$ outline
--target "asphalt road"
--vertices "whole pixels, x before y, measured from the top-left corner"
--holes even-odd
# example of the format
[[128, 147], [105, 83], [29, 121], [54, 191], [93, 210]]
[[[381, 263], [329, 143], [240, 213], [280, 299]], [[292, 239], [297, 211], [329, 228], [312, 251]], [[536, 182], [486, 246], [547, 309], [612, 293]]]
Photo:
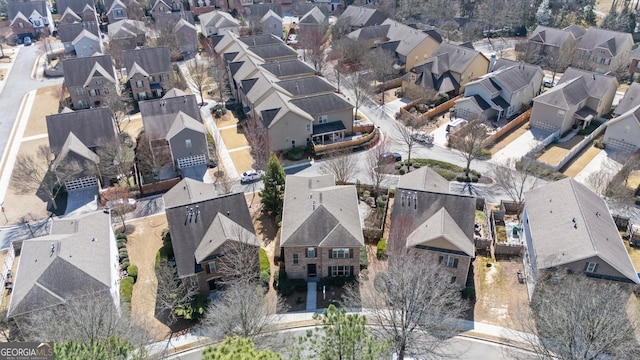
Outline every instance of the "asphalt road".
[[[447, 353], [452, 354], [454, 356], [438, 357], [429, 357], [429, 359], [449, 359], [454, 358], [459, 359], [488, 360], [511, 359], [534, 359], [535, 357], [529, 352], [497, 343], [460, 336], [445, 341], [443, 346], [447, 346]], [[300, 337], [306, 335], [307, 328], [303, 328], [284, 331], [277, 334], [273, 340], [276, 345], [268, 347], [281, 351], [286, 349], [291, 340], [295, 337]], [[179, 360], [201, 360], [203, 348], [199, 348], [177, 355], [168, 357], [168, 359]]]

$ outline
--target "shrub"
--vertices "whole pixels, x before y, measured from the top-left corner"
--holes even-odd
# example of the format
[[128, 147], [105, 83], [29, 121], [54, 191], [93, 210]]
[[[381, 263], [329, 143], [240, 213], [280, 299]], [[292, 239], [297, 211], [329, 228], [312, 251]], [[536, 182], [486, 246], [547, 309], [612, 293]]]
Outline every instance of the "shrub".
[[382, 211], [386, 208], [387, 204], [387, 199], [383, 196], [379, 196], [376, 201], [376, 207]]
[[279, 277], [280, 271], [276, 272], [275, 271], [273, 278], [273, 288], [274, 290], [278, 290]]
[[491, 151], [485, 148], [483, 148], [479, 150], [478, 151], [476, 154], [477, 157], [485, 158], [489, 158], [492, 156]]
[[179, 308], [175, 310], [175, 314], [187, 320], [197, 320], [203, 315], [208, 304], [208, 299], [206, 295], [197, 294], [191, 303], [183, 307]]
[[130, 261], [128, 257], [127, 258], [121, 259], [120, 264], [121, 264], [121, 268], [126, 268], [130, 265]]
[[127, 235], [123, 233], [119, 233], [116, 235], [116, 239], [119, 240], [124, 240], [126, 243], [127, 239]]
[[119, 250], [123, 248], [126, 248], [126, 242], [127, 244], [126, 240], [122, 239], [118, 239], [120, 240], [117, 240], [117, 246]]
[[343, 287], [344, 285], [352, 283], [356, 281], [356, 278], [353, 276], [350, 276], [346, 277], [327, 277], [320, 280], [317, 284], [317, 289], [322, 290], [323, 286], [332, 287]]
[[406, 169], [404, 166], [399, 170], [399, 174], [402, 175], [404, 175], [406, 172], [405, 168]]
[[419, 163], [415, 162], [414, 161], [413, 166], [415, 169], [419, 169], [422, 165]]
[[286, 152], [286, 158], [292, 161], [297, 161], [303, 159], [305, 154], [304, 149], [300, 147], [296, 147], [291, 149]]
[[261, 272], [265, 271], [270, 274], [270, 265], [267, 253], [264, 249], [260, 248], [259, 250], [259, 254], [260, 270]]
[[604, 149], [605, 148], [605, 144], [603, 143], [599, 140], [595, 140], [593, 143], [594, 147], [601, 149]]
[[395, 189], [390, 189], [389, 188], [388, 193], [390, 197], [394, 197], [395, 193]]
[[368, 258], [366, 248], [364, 245], [361, 249], [359, 263], [360, 261], [360, 269], [367, 269], [368, 267]]
[[466, 287], [466, 288], [462, 290], [462, 297], [465, 299], [471, 300], [475, 300], [476, 298], [476, 293], [475, 288], [471, 287]]
[[225, 115], [227, 111], [225, 107], [222, 106], [222, 104], [216, 104], [215, 106], [211, 108], [211, 114], [216, 118], [220, 118], [224, 115]]
[[471, 182], [476, 183], [477, 183], [479, 179], [477, 179], [479, 178], [474, 176], [472, 177], [471, 178]]
[[133, 277], [129, 276], [126, 277], [120, 281], [120, 296], [122, 300], [128, 303], [130, 303], [132, 295], [132, 292], [134, 281]]
[[169, 258], [174, 257], [174, 253], [173, 249], [172, 244], [173, 243], [169, 242], [167, 243], [166, 243], [160, 248], [159, 253], [160, 251], [160, 256], [164, 258]]
[[398, 170], [403, 166], [402, 162], [399, 162], [395, 164], [395, 169]]
[[127, 274], [132, 277], [133, 277], [134, 281], [134, 283], [137, 279], [138, 275], [138, 267], [135, 265], [129, 265], [127, 268]]
[[387, 250], [387, 246], [386, 239], [381, 237], [377, 244], [376, 255], [377, 259], [382, 260], [382, 259], [386, 259], [387, 255], [386, 248]]
[[127, 258], [128, 258], [128, 252], [126, 248], [123, 248], [119, 250], [119, 257], [120, 259]]
[[161, 254], [159, 249], [157, 253], [156, 252], [155, 267], [158, 267], [160, 265], [161, 259]]
[[168, 228], [164, 228], [166, 229], [163, 229], [161, 236], [163, 243], [171, 242], [171, 237], [170, 232]]
[[467, 176], [457, 176], [456, 179], [459, 182], [469, 182], [472, 180]]

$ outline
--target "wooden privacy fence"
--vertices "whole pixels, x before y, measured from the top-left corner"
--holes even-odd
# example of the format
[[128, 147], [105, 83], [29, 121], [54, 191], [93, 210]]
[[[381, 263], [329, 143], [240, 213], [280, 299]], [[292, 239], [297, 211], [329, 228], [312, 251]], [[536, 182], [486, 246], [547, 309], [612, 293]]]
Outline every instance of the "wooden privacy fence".
[[594, 138], [600, 135], [604, 131], [606, 127], [604, 122], [590, 134], [583, 139], [580, 143], [573, 147], [571, 151], [557, 164], [552, 169], [557, 172], [562, 168], [581, 151], [587, 146], [590, 146]]
[[482, 146], [487, 147], [494, 145], [498, 140], [511, 131], [515, 128], [520, 126], [529, 121], [531, 113], [531, 108], [517, 117], [501, 128], [484, 140]]
[[458, 96], [451, 99], [445, 102], [422, 114], [422, 119], [425, 120], [429, 120], [436, 116], [440, 115], [446, 112], [452, 107], [454, 106], [455, 101], [463, 97], [461, 96], [463, 95], [458, 95]]
[[170, 189], [182, 180], [178, 177], [171, 179], [163, 180], [153, 183], [140, 185], [140, 190], [141, 196], [145, 196], [154, 194], [168, 191]]

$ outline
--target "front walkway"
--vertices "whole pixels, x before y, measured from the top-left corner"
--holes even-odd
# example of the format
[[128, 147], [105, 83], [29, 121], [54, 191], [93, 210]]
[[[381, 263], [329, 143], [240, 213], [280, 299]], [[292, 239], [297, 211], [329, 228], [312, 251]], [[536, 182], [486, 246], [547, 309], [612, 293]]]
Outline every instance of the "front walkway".
[[306, 311], [315, 311], [317, 307], [317, 283], [312, 281], [308, 281], [307, 286], [307, 292]]

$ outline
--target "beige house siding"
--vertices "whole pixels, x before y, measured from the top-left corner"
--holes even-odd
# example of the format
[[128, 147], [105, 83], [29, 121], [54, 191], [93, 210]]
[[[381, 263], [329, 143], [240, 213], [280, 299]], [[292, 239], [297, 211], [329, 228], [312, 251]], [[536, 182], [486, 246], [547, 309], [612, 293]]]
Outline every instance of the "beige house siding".
[[[572, 120], [574, 116], [576, 109], [569, 109], [565, 110], [550, 105], [538, 102], [534, 102], [531, 114], [530, 123], [533, 128], [544, 130], [549, 132], [553, 132], [558, 130], [562, 133], [570, 129], [573, 124]], [[558, 115], [558, 111], [562, 110], [565, 111], [565, 115], [560, 117]]]
[[268, 129], [268, 134], [270, 150], [273, 151], [284, 150], [292, 148], [292, 141], [295, 141], [295, 147], [305, 147], [307, 144], [307, 139], [310, 139], [311, 133], [307, 132], [307, 124], [310, 124], [310, 121], [294, 113], [289, 112], [276, 122], [271, 125]]
[[426, 60], [435, 52], [440, 44], [436, 40], [429, 36], [420, 43], [406, 55], [406, 63], [405, 68], [407, 71], [413, 69], [417, 64]]
[[[626, 277], [614, 268], [604, 261], [598, 257], [594, 256], [583, 260], [576, 261], [572, 263], [561, 266], [576, 273], [584, 273], [588, 275], [600, 276], [611, 277], [626, 279]], [[586, 269], [589, 262], [597, 263], [596, 269], [594, 273], [586, 273]], [[620, 238], [618, 241], [622, 241]]]
[[608, 147], [631, 152], [635, 152], [640, 146], [640, 126], [635, 118], [631, 117], [609, 125], [608, 125], [605, 131], [603, 141]]
[[[178, 159], [194, 155], [205, 154], [207, 161], [209, 157], [207, 142], [205, 134], [191, 129], [184, 129], [169, 140], [171, 152], [174, 162]], [[191, 148], [186, 148], [186, 140], [191, 140]]]
[[352, 132], [353, 128], [353, 109], [346, 109], [344, 110], [337, 111], [326, 113], [309, 114], [314, 118], [313, 124], [314, 126], [319, 124], [318, 119], [321, 115], [327, 115], [328, 119], [327, 122], [340, 121], [344, 124], [347, 133]]
[[483, 55], [479, 54], [461, 75], [461, 79], [458, 79], [460, 83], [460, 92], [462, 93], [464, 90], [465, 84], [483, 75], [487, 74], [488, 69], [489, 65], [489, 60]]
[[[353, 257], [342, 259], [329, 258], [333, 248], [321, 248], [315, 247], [316, 251], [316, 257], [310, 258], [306, 257], [308, 247], [284, 247], [284, 256], [286, 273], [289, 278], [307, 278], [308, 270], [307, 266], [310, 264], [315, 264], [318, 279], [330, 276], [329, 267], [334, 266], [344, 266], [353, 267], [353, 275], [358, 277], [359, 271], [359, 266], [360, 248], [350, 248]], [[298, 264], [293, 264], [294, 254], [298, 254]]]

